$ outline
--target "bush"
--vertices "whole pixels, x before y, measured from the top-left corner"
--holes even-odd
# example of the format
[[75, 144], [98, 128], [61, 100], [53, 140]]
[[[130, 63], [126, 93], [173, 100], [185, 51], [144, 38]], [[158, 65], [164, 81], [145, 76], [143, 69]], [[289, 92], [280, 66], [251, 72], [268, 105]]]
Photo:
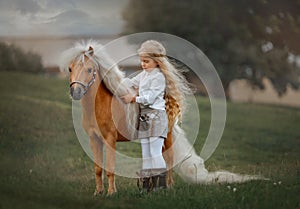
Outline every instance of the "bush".
[[25, 52], [21, 49], [20, 48], [15, 46], [16, 45], [9, 45], [5, 43], [1, 42], [0, 43], [0, 71], [18, 71], [34, 73], [39, 73], [44, 71], [43, 66], [41, 60], [41, 56], [37, 54], [30, 52]]

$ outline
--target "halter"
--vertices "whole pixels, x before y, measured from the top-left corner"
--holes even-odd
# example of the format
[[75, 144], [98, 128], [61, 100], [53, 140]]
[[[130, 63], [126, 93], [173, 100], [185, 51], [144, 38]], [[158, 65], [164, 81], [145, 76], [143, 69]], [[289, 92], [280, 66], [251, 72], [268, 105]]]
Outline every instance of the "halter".
[[80, 84], [83, 88], [84, 90], [84, 94], [82, 95], [85, 95], [90, 87], [91, 87], [94, 82], [95, 82], [96, 78], [96, 71], [94, 68], [93, 72], [93, 76], [92, 79], [87, 83], [89, 84], [86, 84], [80, 81], [76, 81], [76, 80], [71, 83], [70, 82], [70, 87], [72, 87], [72, 85], [78, 83], [76, 84]]

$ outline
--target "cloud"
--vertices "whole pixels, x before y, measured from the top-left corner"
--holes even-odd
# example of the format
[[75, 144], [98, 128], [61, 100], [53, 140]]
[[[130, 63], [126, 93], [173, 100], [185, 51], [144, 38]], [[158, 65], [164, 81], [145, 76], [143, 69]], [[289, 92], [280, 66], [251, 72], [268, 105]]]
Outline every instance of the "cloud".
[[38, 1], [39, 5], [43, 8], [53, 10], [61, 10], [72, 9], [76, 8], [76, 5], [75, 5], [73, 0], [63, 0], [65, 1], [57, 0], [42, 0]]
[[42, 9], [37, 2], [36, 2], [32, 0], [27, 0], [25, 1], [19, 1], [15, 2], [15, 5], [14, 5], [16, 10], [19, 11], [20, 11], [21, 14], [34, 14], [42, 10]]
[[59, 14], [54, 17], [53, 17], [49, 19], [55, 20], [56, 23], [65, 24], [65, 23], [69, 24], [73, 24], [75, 22], [86, 22], [88, 23], [91, 19], [90, 15], [87, 13], [83, 11], [78, 9], [73, 9], [75, 10], [70, 10], [63, 12]]
[[40, 24], [40, 28], [45, 28], [41, 30], [51, 35], [87, 35], [108, 34], [114, 34], [120, 32], [120, 28], [122, 27], [122, 23], [119, 21], [115, 21], [108, 17], [100, 17], [102, 18], [92, 16], [91, 14], [79, 9], [73, 9], [75, 10], [70, 10], [62, 12], [55, 16], [48, 19], [48, 24]]
[[107, 34], [112, 34], [121, 32], [123, 21], [120, 14], [122, 9], [128, 1], [126, 0], [84, 0], [68, 0], [64, 1], [58, 0], [12, 0], [8, 1], [0, 1], [0, 24], [1, 22], [0, 36], [3, 35], [94, 35], [106, 33]]
[[27, 14], [29, 13], [33, 14], [41, 10], [42, 9], [36, 1], [32, 0], [11, 0], [7, 1], [1, 1], [0, 4], [1, 11], [10, 11], [19, 12], [23, 14]]

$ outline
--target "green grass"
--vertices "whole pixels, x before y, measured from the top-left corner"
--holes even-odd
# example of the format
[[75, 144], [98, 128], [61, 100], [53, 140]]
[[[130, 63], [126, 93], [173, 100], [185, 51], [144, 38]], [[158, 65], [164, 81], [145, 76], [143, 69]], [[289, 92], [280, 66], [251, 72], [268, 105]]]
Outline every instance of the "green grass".
[[[269, 105], [241, 104], [228, 103], [227, 121], [223, 137], [217, 149], [211, 158], [205, 164], [211, 170], [226, 169], [230, 171], [248, 174], [261, 174], [272, 179], [269, 181], [255, 181], [242, 184], [208, 185], [193, 185], [185, 183], [175, 174], [176, 185], [172, 188], [167, 190], [149, 194], [139, 194], [135, 180], [118, 176], [116, 178], [118, 193], [110, 197], [102, 196], [94, 197], [93, 193], [95, 186], [93, 168], [93, 164], [82, 149], [76, 137], [72, 122], [71, 103], [68, 94], [68, 81], [59, 79], [29, 74], [0, 72], [0, 208], [6, 209], [13, 208], [118, 208], [228, 208], [300, 208], [300, 133], [299, 129], [300, 119], [300, 109]], [[209, 127], [210, 119], [210, 105], [208, 100], [204, 98], [197, 98], [201, 115], [201, 126], [198, 139], [195, 144], [196, 151], [200, 152]], [[117, 145], [123, 151], [137, 155], [127, 143]]]

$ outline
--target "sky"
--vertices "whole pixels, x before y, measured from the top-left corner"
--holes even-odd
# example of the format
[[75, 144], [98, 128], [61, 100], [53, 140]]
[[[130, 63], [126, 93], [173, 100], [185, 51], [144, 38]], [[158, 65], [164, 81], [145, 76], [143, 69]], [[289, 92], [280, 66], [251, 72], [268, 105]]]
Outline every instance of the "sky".
[[124, 24], [121, 13], [123, 8], [127, 5], [128, 0], [0, 0], [0, 36], [37, 36], [46, 35], [50, 36], [81, 35], [114, 35], [120, 33]]

